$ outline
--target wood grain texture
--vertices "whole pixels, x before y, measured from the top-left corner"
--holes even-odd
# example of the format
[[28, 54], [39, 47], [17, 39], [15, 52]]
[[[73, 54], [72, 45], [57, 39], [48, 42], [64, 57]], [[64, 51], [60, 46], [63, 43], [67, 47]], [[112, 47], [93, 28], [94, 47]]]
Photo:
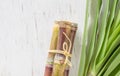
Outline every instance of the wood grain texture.
[[75, 40], [74, 48], [73, 52], [72, 63], [73, 65], [70, 71], [70, 76], [77, 76], [77, 72], [78, 68], [79, 60], [81, 45], [81, 38], [83, 30], [85, 11], [85, 0], [0, 0], [0, 76], [43, 76], [44, 74], [45, 65], [48, 53], [52, 32], [53, 25], [55, 20], [68, 20], [73, 22], [78, 23], [78, 28]]

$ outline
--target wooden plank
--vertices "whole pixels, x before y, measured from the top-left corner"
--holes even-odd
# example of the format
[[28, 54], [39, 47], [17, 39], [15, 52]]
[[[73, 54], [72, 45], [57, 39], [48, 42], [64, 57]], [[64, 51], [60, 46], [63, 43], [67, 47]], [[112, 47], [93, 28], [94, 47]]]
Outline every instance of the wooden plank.
[[79, 63], [79, 58], [81, 43], [81, 37], [83, 30], [84, 21], [85, 9], [85, 0], [0, 0], [0, 76], [43, 76], [44, 72], [44, 69], [46, 61], [51, 38], [52, 28], [55, 20], [67, 20], [78, 23], [79, 27], [77, 32], [77, 36], [76, 36], [74, 49], [72, 61], [73, 65], [71, 69], [70, 76], [77, 76], [78, 65]]

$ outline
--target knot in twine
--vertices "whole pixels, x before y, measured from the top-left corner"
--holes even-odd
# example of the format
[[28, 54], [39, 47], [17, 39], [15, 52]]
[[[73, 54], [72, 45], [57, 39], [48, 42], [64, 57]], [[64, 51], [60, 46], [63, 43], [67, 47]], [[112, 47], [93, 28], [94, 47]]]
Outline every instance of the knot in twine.
[[63, 33], [68, 40], [70, 44], [69, 47], [66, 41], [65, 43], [64, 41], [63, 46], [63, 50], [51, 50], [48, 52], [53, 53], [61, 54], [65, 56], [65, 60], [63, 64], [66, 65], [70, 66], [71, 68], [72, 64], [69, 59], [69, 57], [71, 57], [70, 51], [72, 46], [71, 40], [69, 38], [64, 31]]

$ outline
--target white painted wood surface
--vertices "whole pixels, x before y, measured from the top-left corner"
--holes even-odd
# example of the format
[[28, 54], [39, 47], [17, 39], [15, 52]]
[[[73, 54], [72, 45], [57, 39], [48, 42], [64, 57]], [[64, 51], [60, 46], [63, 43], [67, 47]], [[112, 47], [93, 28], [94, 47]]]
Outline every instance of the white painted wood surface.
[[70, 76], [77, 76], [78, 65], [79, 63], [79, 58], [81, 43], [81, 37], [83, 30], [84, 21], [85, 11], [85, 0], [0, 0], [0, 76], [44, 76], [44, 70], [47, 56], [50, 42], [51, 38], [52, 30], [53, 25], [55, 20], [67, 20], [78, 23], [78, 28], [79, 26], [75, 40], [75, 43], [73, 52], [72, 63], [73, 65], [70, 72]]

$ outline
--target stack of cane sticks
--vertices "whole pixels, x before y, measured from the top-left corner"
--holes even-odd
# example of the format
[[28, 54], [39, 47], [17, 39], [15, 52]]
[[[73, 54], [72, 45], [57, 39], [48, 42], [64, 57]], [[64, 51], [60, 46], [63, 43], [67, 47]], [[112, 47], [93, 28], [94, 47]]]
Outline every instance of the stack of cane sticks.
[[48, 56], [46, 65], [45, 70], [44, 76], [68, 76], [69, 74], [70, 67], [72, 66], [71, 62], [69, 61], [71, 61], [71, 57], [73, 45], [76, 32], [77, 28], [77, 24], [75, 23], [70, 22], [66, 21], [56, 21], [54, 26], [53, 28], [53, 32], [51, 42]]

